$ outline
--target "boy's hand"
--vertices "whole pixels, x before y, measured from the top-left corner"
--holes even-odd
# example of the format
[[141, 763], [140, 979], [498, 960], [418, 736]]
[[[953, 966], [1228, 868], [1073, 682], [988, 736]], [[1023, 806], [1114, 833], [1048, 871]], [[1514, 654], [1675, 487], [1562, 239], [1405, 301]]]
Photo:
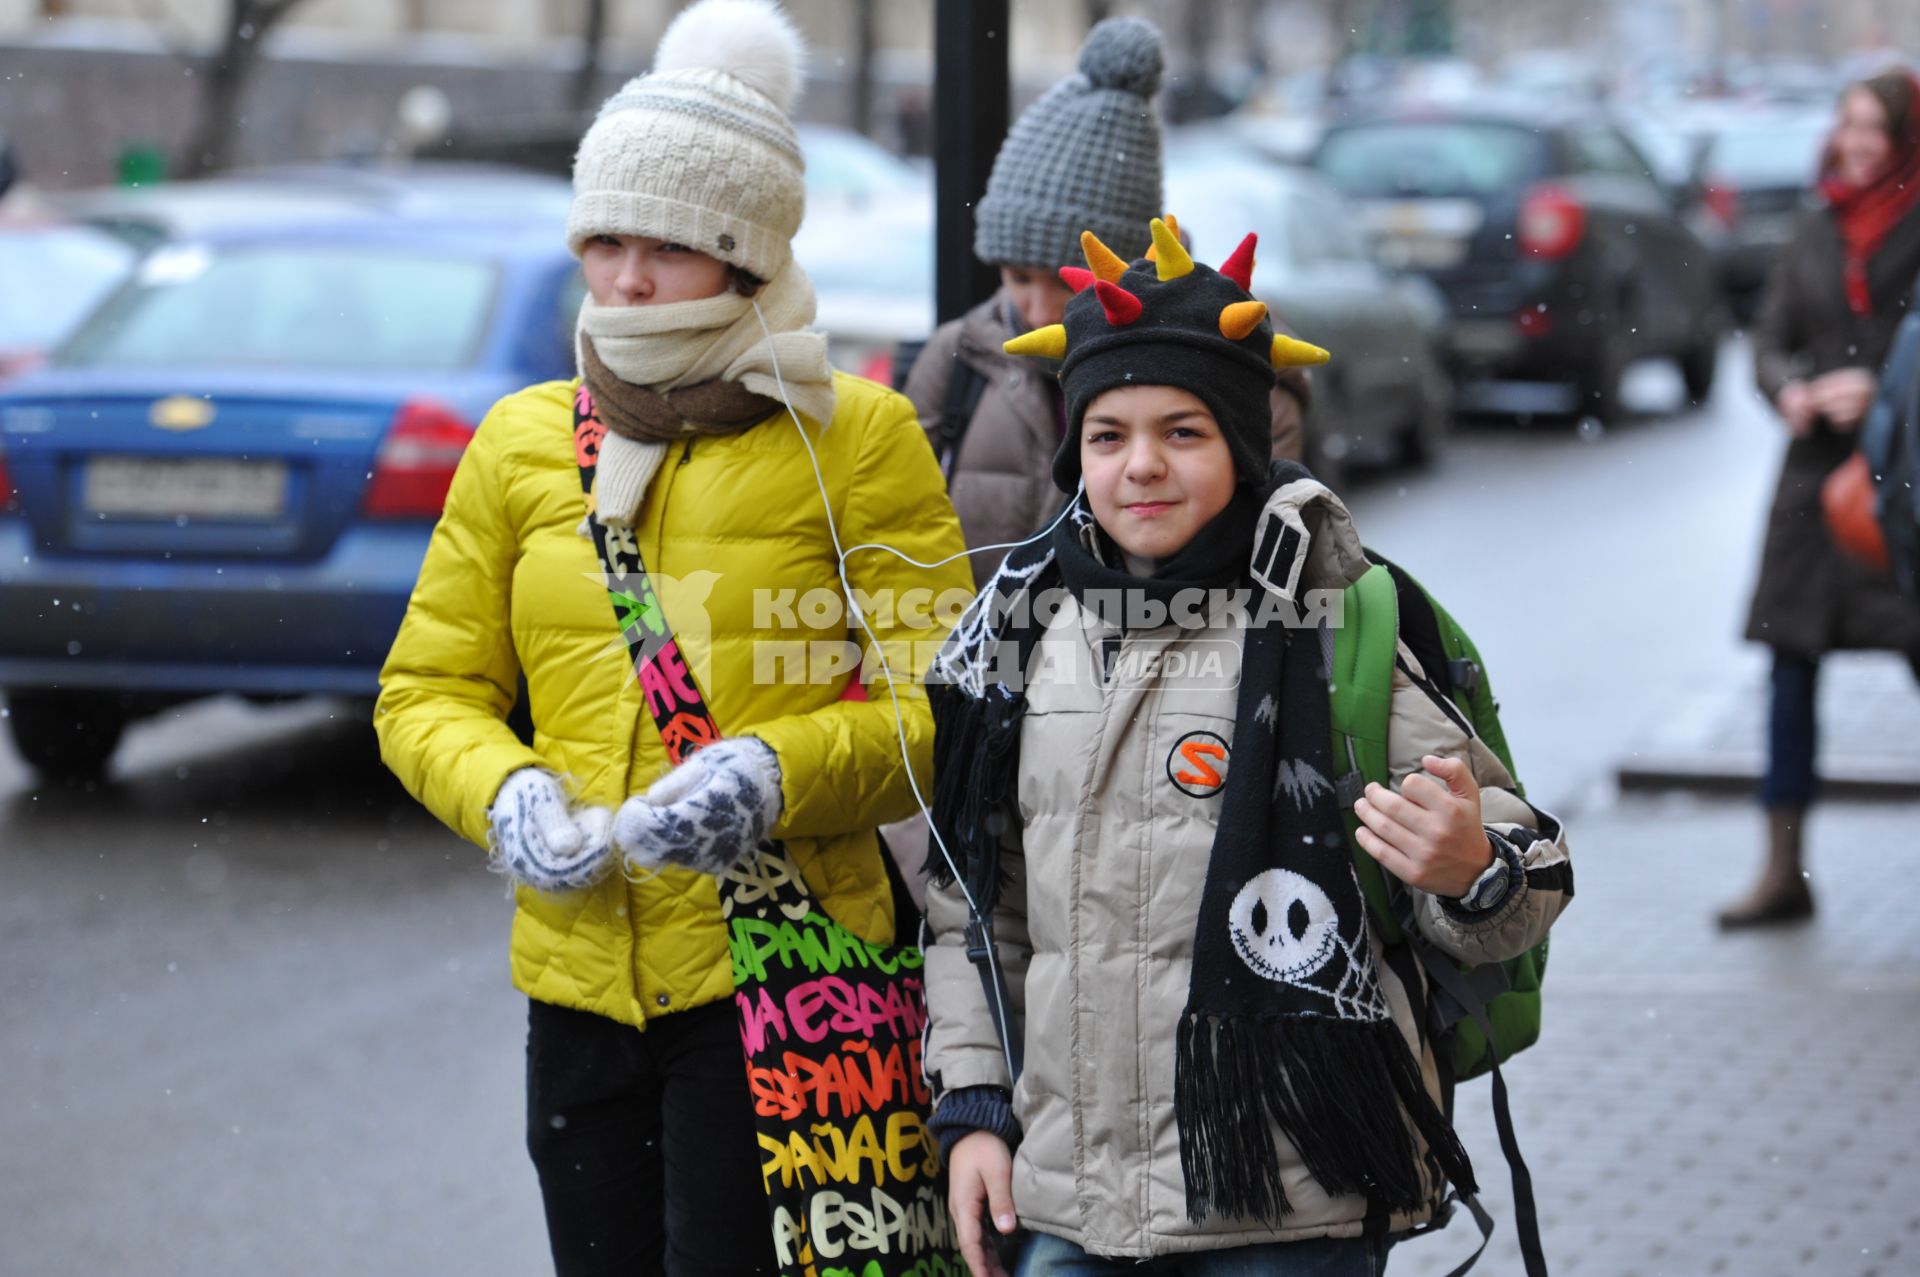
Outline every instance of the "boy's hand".
[[1466, 762], [1427, 754], [1422, 760], [1423, 772], [1408, 776], [1398, 794], [1379, 784], [1371, 782], [1353, 807], [1361, 823], [1355, 834], [1360, 846], [1403, 883], [1434, 895], [1457, 899], [1471, 888], [1477, 877], [1492, 863], [1493, 851], [1481, 821], [1479, 788]]
[[974, 1131], [955, 1142], [948, 1157], [949, 1207], [963, 1256], [974, 1277], [1008, 1277], [993, 1244], [985, 1235], [982, 1221], [984, 1205], [999, 1233], [1012, 1234], [1018, 1225], [1011, 1193], [1011, 1153], [1005, 1141], [989, 1131]]

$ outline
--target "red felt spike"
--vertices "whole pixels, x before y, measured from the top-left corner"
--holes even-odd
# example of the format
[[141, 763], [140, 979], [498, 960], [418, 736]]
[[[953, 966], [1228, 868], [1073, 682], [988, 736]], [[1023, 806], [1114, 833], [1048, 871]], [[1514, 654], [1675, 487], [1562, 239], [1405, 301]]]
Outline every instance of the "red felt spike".
[[1138, 320], [1143, 312], [1143, 304], [1140, 299], [1118, 285], [1106, 280], [1096, 280], [1094, 287], [1109, 323], [1116, 327], [1129, 325]]
[[1091, 270], [1079, 267], [1065, 266], [1059, 269], [1059, 277], [1076, 293], [1084, 290], [1095, 282], [1096, 277]]
[[1249, 232], [1230, 256], [1219, 268], [1219, 273], [1231, 280], [1241, 288], [1250, 290], [1255, 251], [1258, 233]]

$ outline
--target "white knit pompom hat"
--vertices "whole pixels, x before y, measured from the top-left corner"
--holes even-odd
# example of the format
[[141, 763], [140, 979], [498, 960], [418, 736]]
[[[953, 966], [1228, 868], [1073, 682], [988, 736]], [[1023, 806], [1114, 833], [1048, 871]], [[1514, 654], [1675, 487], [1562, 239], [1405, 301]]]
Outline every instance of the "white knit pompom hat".
[[576, 153], [567, 242], [576, 256], [594, 234], [624, 234], [676, 241], [768, 280], [790, 260], [790, 242], [804, 215], [804, 160], [788, 113], [798, 96], [805, 46], [788, 16], [771, 0], [699, 0], [676, 16], [659, 43], [652, 71], [630, 81], [604, 104]]

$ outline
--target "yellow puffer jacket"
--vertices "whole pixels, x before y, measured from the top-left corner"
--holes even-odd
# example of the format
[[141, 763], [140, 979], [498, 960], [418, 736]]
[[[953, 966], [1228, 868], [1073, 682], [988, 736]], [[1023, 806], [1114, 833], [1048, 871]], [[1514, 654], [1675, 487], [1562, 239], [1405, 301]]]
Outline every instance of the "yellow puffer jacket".
[[[573, 382], [548, 382], [505, 398], [486, 416], [459, 466], [398, 636], [383, 670], [375, 720], [384, 759], [419, 801], [466, 839], [485, 846], [488, 808], [505, 778], [519, 767], [542, 766], [562, 776], [580, 801], [614, 807], [667, 771], [665, 748], [645, 706], [582, 520], [585, 509], [572, 445]], [[892, 902], [873, 829], [915, 811], [885, 678], [873, 677], [866, 702], [840, 699], [853, 675], [835, 668], [854, 618], [828, 604], [840, 595], [826, 513], [802, 437], [784, 412], [744, 432], [674, 445], [649, 488], [633, 532], [668, 621], [724, 735], [754, 734], [778, 755], [785, 808], [770, 836], [783, 839], [821, 905], [864, 940], [891, 941]], [[513, 983], [534, 998], [644, 1027], [647, 1018], [731, 996], [731, 967], [713, 879], [673, 868], [635, 883], [616, 873], [591, 890], [563, 895], [517, 890], [511, 960]], [[843, 546], [882, 541], [925, 563], [960, 552], [962, 538], [931, 451], [905, 398], [861, 379], [839, 373], [832, 424], [807, 423]], [[940, 633], [925, 606], [873, 618], [891, 664], [914, 775], [924, 789], [930, 769], [932, 725], [921, 678]], [[930, 572], [870, 550], [848, 561], [848, 581], [869, 598], [917, 590], [971, 592], [964, 560]], [[504, 724], [524, 671], [536, 735], [529, 749]], [[786, 658], [800, 641], [819, 645], [811, 677]]]

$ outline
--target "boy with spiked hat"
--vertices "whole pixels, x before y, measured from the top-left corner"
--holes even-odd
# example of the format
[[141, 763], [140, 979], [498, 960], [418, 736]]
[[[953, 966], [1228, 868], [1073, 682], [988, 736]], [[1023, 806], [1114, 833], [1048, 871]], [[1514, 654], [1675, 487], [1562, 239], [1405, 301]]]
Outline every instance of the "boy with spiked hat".
[[[1160, 128], [1152, 100], [1163, 78], [1162, 37], [1151, 23], [1131, 17], [1107, 19], [1095, 26], [1080, 49], [1078, 73], [1062, 80], [1021, 114], [1003, 143], [976, 211], [975, 256], [999, 269], [1002, 288], [970, 312], [938, 328], [912, 367], [905, 388], [949, 476], [949, 487], [969, 548], [1012, 543], [1035, 533], [1059, 507], [1047, 470], [1063, 431], [1064, 405], [1054, 363], [1043, 354], [1005, 350], [1007, 339], [1055, 324], [1072, 292], [1057, 272], [1078, 262], [1080, 232], [1089, 229], [1129, 260], [1148, 250], [1147, 221], [1163, 212]], [[1270, 393], [1270, 454], [1298, 460], [1309, 388], [1303, 371], [1288, 367]], [[972, 559], [977, 585], [991, 575], [997, 554]]]
[[[1326, 356], [1277, 332], [1247, 288], [1255, 245], [1252, 235], [1216, 270], [1194, 262], [1163, 221], [1153, 221], [1151, 254], [1130, 264], [1089, 233], [1062, 320], [1008, 342], [1009, 352], [1058, 360], [1068, 428], [1050, 470], [1070, 512], [1044, 540], [1007, 556], [935, 660], [934, 886], [929, 901], [927, 1069], [940, 1095], [933, 1125], [949, 1154], [951, 1210], [975, 1277], [1001, 1271], [990, 1235], [1030, 1229], [1021, 1274], [1129, 1272], [1141, 1260], [1175, 1272], [1377, 1275], [1390, 1237], [1431, 1221], [1451, 1184], [1471, 1193], [1474, 1171], [1443, 1113], [1439, 1068], [1417, 1011], [1427, 998], [1420, 968], [1389, 957], [1357, 881], [1343, 807], [1358, 817], [1353, 841], [1406, 888], [1412, 927], [1446, 955], [1475, 964], [1503, 960], [1536, 945], [1573, 893], [1561, 826], [1523, 801], [1497, 755], [1446, 707], [1406, 642], [1397, 643], [1386, 748], [1391, 784], [1335, 789], [1328, 667], [1341, 592], [1370, 567], [1343, 503], [1296, 464], [1269, 460], [1266, 404], [1278, 369]], [[1003, 1049], [989, 992], [970, 960], [969, 914], [987, 917], [1012, 1004], [1012, 1049]]]

